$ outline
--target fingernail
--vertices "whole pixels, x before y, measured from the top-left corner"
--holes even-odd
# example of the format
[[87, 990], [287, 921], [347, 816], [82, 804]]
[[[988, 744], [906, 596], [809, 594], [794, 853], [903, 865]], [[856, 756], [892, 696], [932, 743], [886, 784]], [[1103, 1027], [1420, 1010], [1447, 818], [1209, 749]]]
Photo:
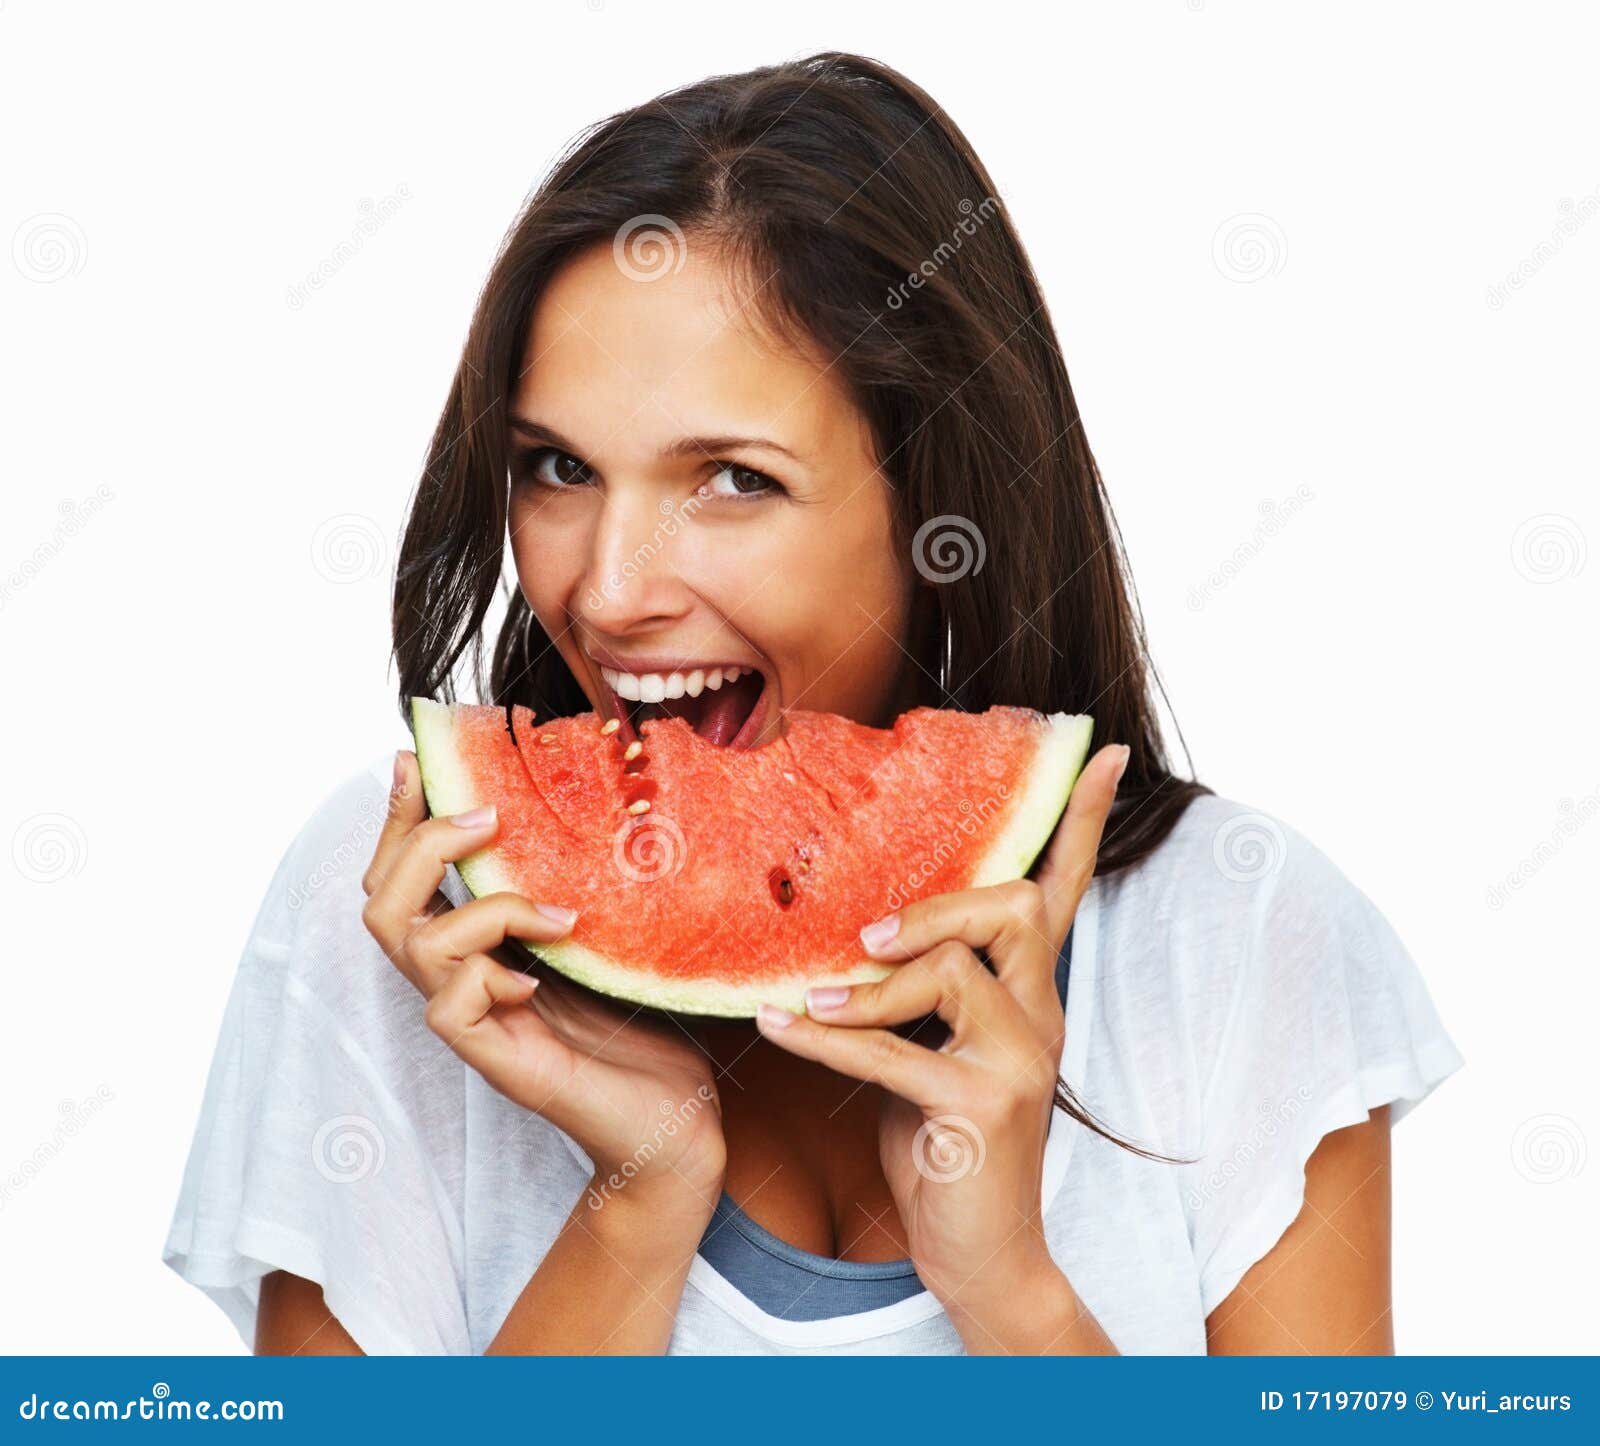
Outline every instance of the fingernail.
[[482, 827], [494, 821], [496, 809], [491, 804], [449, 816], [451, 822], [460, 827], [470, 829]]
[[806, 1004], [808, 1012], [823, 1011], [841, 1006], [848, 998], [850, 991], [848, 987], [830, 986], [813, 988], [807, 991]]
[[792, 1012], [773, 1005], [763, 1003], [758, 1006], [757, 1017], [758, 1023], [773, 1029], [787, 1028], [797, 1018]]
[[394, 758], [393, 771], [393, 787], [396, 791], [403, 785], [405, 778], [405, 772], [402, 752], [397, 751]]
[[898, 933], [900, 926], [900, 916], [896, 913], [879, 920], [863, 928], [859, 933], [864, 945], [869, 952], [875, 952], [884, 948]]
[[1119, 783], [1127, 767], [1131, 752], [1131, 748], [1127, 745], [1121, 745], [1121, 759], [1117, 766], [1113, 781], [1114, 786]]
[[577, 911], [559, 906], [542, 903], [538, 903], [534, 906], [539, 913], [568, 929], [574, 924], [577, 917]]

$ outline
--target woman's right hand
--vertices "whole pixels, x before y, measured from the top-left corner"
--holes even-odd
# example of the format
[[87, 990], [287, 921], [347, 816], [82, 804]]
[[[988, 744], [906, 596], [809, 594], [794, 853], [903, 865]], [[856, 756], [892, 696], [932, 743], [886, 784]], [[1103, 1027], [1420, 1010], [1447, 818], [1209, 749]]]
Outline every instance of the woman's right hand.
[[414, 753], [398, 752], [387, 818], [362, 885], [368, 896], [362, 920], [392, 962], [426, 998], [427, 1025], [497, 1091], [567, 1132], [594, 1161], [593, 1191], [684, 1204], [694, 1196], [709, 1217], [719, 1195], [725, 1158], [719, 1102], [710, 1063], [697, 1045], [669, 1022], [643, 1017], [526, 960], [537, 976], [509, 967], [494, 954], [513, 939], [552, 943], [569, 932], [574, 919], [559, 903], [537, 904], [513, 892], [488, 895], [456, 908], [438, 891], [448, 865], [490, 844], [499, 826], [490, 810], [429, 820]]

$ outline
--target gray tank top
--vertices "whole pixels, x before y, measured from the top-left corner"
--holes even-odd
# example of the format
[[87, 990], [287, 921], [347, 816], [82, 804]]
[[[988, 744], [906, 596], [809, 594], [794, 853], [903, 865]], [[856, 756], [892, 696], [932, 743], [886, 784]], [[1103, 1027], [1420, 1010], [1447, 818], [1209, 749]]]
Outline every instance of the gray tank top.
[[[697, 1253], [747, 1298], [767, 1314], [788, 1321], [812, 1321], [849, 1315], [885, 1307], [924, 1290], [910, 1259], [879, 1262], [843, 1261], [802, 1250], [780, 1239], [753, 1220], [724, 1191], [702, 1239]], [[1072, 939], [1070, 930], [1056, 963], [1055, 981], [1063, 1009], [1066, 1003]]]

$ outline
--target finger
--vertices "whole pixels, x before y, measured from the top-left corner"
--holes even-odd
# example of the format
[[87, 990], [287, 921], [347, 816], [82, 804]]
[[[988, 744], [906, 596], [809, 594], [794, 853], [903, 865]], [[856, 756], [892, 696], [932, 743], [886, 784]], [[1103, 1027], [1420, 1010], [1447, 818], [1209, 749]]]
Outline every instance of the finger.
[[958, 941], [973, 950], [990, 950], [1009, 935], [1043, 921], [1043, 895], [1040, 886], [1024, 879], [1009, 883], [932, 896], [903, 906], [900, 910], [861, 929], [862, 944], [876, 960], [913, 959], [945, 941]]
[[1094, 872], [1105, 825], [1131, 751], [1124, 745], [1109, 745], [1099, 750], [1084, 770], [1070, 796], [1067, 811], [1052, 840], [1037, 876], [1045, 897], [1045, 909], [1051, 928], [1063, 940]]
[[984, 950], [995, 966], [995, 976], [1031, 1013], [1054, 1007], [1054, 965], [1066, 931], [1057, 939], [1046, 914], [1044, 889], [1030, 880], [1019, 881], [934, 896], [911, 904], [861, 930], [862, 943], [872, 957], [884, 960], [917, 958], [947, 941], [958, 943], [970, 951]]
[[363, 890], [370, 896], [380, 879], [386, 876], [408, 833], [426, 817], [426, 802], [415, 771], [415, 756], [407, 750], [400, 750], [395, 754], [393, 782], [388, 800], [387, 816], [372, 859], [362, 881]]
[[857, 985], [813, 988], [806, 995], [807, 1014], [823, 1023], [854, 1028], [892, 1026], [935, 1013], [948, 1024], [958, 1045], [974, 1044], [981, 1053], [989, 1043], [1011, 1051], [1028, 1049], [1031, 1036], [1024, 1008], [965, 944], [945, 941], [917, 959], [896, 968], [886, 979]]
[[471, 953], [489, 953], [510, 938], [549, 943], [568, 935], [577, 916], [570, 910], [533, 901], [509, 891], [484, 896], [437, 916], [414, 928], [407, 937], [403, 949], [419, 974], [435, 976]]
[[853, 1028], [826, 1024], [765, 1003], [759, 1007], [756, 1023], [763, 1036], [790, 1053], [822, 1064], [849, 1077], [876, 1083], [918, 1106], [934, 1107], [939, 1099], [950, 1097], [965, 1067], [953, 1058], [903, 1039], [887, 1030]]
[[405, 834], [386, 871], [377, 876], [363, 913], [363, 921], [392, 954], [417, 925], [428, 901], [443, 883], [447, 866], [482, 848], [493, 840], [498, 826], [492, 806], [416, 824]]
[[477, 1067], [492, 1030], [484, 1030], [496, 1005], [526, 1004], [539, 985], [533, 977], [510, 969], [484, 954], [475, 954], [462, 961], [431, 998], [424, 1013], [427, 1024], [452, 1050]]

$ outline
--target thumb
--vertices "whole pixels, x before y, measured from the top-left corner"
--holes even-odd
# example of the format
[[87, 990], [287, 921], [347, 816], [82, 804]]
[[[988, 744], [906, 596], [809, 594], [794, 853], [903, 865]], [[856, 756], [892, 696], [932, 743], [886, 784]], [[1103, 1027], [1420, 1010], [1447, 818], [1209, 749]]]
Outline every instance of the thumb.
[[1064, 816], [1050, 844], [1036, 878], [1045, 896], [1046, 911], [1054, 937], [1064, 938], [1094, 872], [1105, 825], [1131, 751], [1127, 745], [1109, 745], [1099, 750], [1084, 768], [1073, 789]]
[[386, 818], [370, 864], [363, 881], [363, 887], [370, 896], [380, 881], [387, 878], [410, 832], [427, 818], [427, 807], [415, 755], [407, 749], [395, 754], [392, 788], [388, 797]]

